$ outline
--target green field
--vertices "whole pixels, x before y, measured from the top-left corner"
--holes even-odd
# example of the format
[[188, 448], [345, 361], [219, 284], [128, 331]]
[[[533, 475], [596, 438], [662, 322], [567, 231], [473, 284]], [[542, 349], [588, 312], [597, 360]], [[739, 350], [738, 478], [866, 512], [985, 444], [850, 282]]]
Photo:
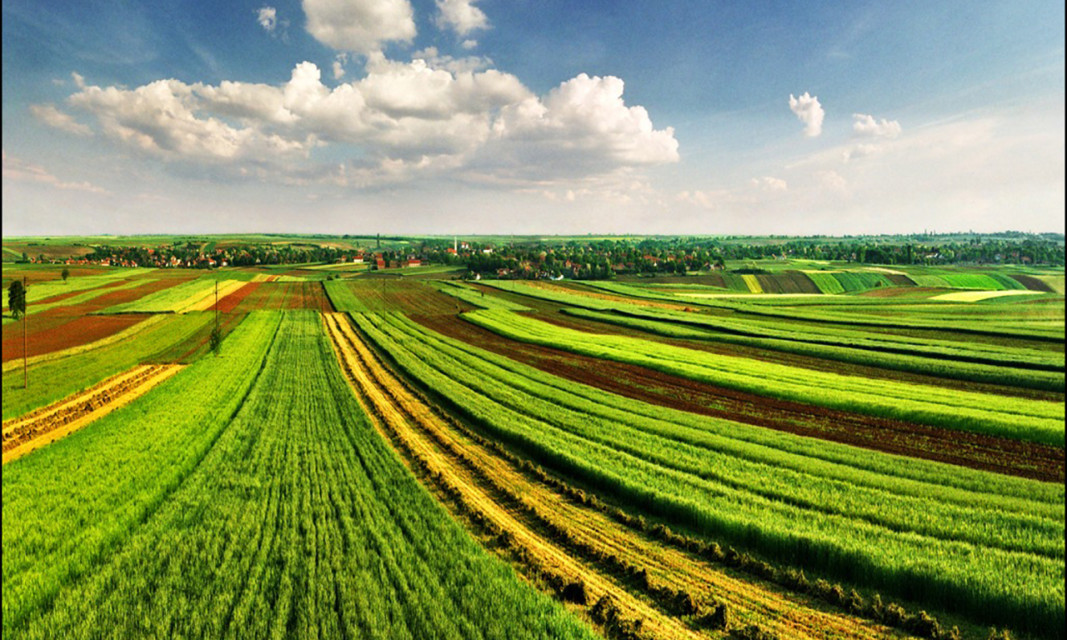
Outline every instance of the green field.
[[[909, 638], [986, 640], [991, 625], [1023, 640], [1064, 637], [1064, 307], [1052, 269], [881, 265], [777, 259], [737, 261], [707, 273], [582, 281], [475, 278], [453, 264], [362, 273], [319, 262], [193, 270], [113, 270], [81, 264], [63, 284], [60, 265], [5, 264], [5, 281], [31, 274], [30, 324], [5, 324], [3, 394], [6, 451], [26, 439], [40, 447], [3, 465], [3, 629], [10, 638], [186, 637], [575, 638], [844, 639]], [[102, 418], [92, 413], [121, 400], [122, 388], [78, 405], [76, 395], [141, 364], [189, 365]], [[363, 239], [257, 236], [187, 238], [210, 252], [252, 240], [308, 248], [319, 242], [353, 247]], [[68, 435], [52, 437], [49, 406], [88, 421]], [[227, 294], [217, 312], [188, 310], [213, 292], [217, 280]], [[27, 326], [29, 389], [23, 386], [20, 355]], [[412, 252], [432, 238], [387, 241]], [[221, 343], [213, 354], [210, 337], [217, 318]]]
[[[4, 582], [4, 633], [30, 637], [95, 637], [102, 627], [117, 635], [266, 636], [282, 633], [340, 635], [382, 634], [386, 637], [590, 637], [590, 633], [560, 607], [519, 581], [509, 568], [485, 554], [409, 475], [385, 443], [373, 432], [340, 375], [316, 313], [254, 314], [230, 337], [232, 356], [204, 359], [139, 402], [5, 473]], [[75, 492], [51, 491], [41, 472], [61, 483], [88, 457], [102, 461], [97, 472], [80, 482]], [[288, 406], [275, 402], [278, 392], [297, 400]], [[196, 408], [183, 407], [189, 397], [201, 398]]]

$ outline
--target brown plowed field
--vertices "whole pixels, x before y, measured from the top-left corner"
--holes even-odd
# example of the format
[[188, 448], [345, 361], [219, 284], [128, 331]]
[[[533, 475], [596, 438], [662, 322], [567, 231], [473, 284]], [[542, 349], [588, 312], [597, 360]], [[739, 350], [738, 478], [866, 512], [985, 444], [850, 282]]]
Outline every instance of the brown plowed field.
[[[30, 357], [57, 351], [93, 342], [119, 332], [145, 320], [146, 316], [132, 315], [117, 315], [113, 316], [84, 316], [73, 318], [53, 328], [37, 331], [27, 336], [26, 354]], [[23, 357], [23, 337], [19, 335], [5, 336], [2, 347], [2, 360], [5, 362]], [[28, 328], [33, 328], [36, 317], [30, 315]], [[17, 329], [21, 329], [21, 324], [17, 323]]]
[[[67, 306], [60, 306], [27, 316], [27, 344], [29, 357], [90, 343], [123, 330], [145, 319], [142, 315], [93, 316], [89, 315], [114, 305], [135, 300], [188, 279], [171, 277], [164, 279], [147, 281], [141, 286], [103, 294], [79, 304]], [[23, 329], [21, 321], [4, 325], [2, 336], [2, 361], [23, 357]]]
[[277, 276], [272, 276], [259, 283], [251, 283], [260, 285], [249, 291], [241, 301], [231, 311], [235, 313], [242, 313], [255, 310], [272, 309], [280, 309], [287, 290], [284, 283], [276, 282]]
[[128, 371], [112, 377], [87, 390], [21, 417], [3, 422], [3, 465], [91, 423], [139, 397], [180, 370], [183, 365], [140, 365]]
[[231, 312], [246, 298], [255, 292], [260, 286], [261, 282], [249, 282], [235, 292], [227, 296], [221, 300], [209, 310], [216, 310], [222, 313], [227, 313]]
[[288, 309], [309, 309], [324, 313], [330, 305], [326, 298], [322, 283], [318, 281], [304, 281], [284, 283], [289, 288], [283, 308]]
[[[569, 500], [565, 495], [528, 477], [511, 461], [499, 457], [455, 420], [434, 412], [426, 402], [390, 372], [368, 346], [364, 345], [344, 315], [331, 315], [325, 319], [344, 370], [372, 414], [380, 416], [389, 431], [385, 435], [425, 463], [432, 473], [445, 477], [477, 509], [504, 509], [533, 536], [512, 538], [521, 544], [536, 543], [536, 552], [550, 552], [558, 563], [570, 558], [579, 574], [567, 574], [582, 580], [591, 596], [590, 604], [603, 594], [610, 594], [636, 617], [646, 620], [642, 628], [660, 637], [680, 637], [667, 623], [672, 616], [644, 603], [651, 593], [687, 593], [705, 607], [723, 603], [740, 626], [757, 622], [763, 627], [787, 638], [872, 638], [895, 637], [891, 629], [828, 608], [804, 596], [786, 592], [746, 576], [714, 566], [695, 555], [648, 538], [591, 507]], [[643, 582], [620, 580], [605, 563], [643, 569], [647, 577]]]
[[1062, 482], [1064, 478], [1064, 453], [1062, 449], [1038, 444], [965, 432], [952, 431], [779, 400], [709, 385], [634, 365], [593, 358], [547, 347], [512, 341], [453, 316], [411, 316], [415, 320], [433, 330], [560, 376], [628, 397], [682, 410], [893, 453], [1048, 481]]

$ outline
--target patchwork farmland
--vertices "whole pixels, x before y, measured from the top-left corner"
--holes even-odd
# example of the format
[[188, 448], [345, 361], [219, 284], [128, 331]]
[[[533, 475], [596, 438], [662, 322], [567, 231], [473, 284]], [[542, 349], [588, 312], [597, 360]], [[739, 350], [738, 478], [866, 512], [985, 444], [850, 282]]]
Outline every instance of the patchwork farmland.
[[928, 639], [1064, 638], [1065, 617], [1064, 304], [1061, 268], [881, 266], [776, 259], [698, 273], [604, 280], [462, 278], [466, 271], [444, 264], [373, 270], [326, 263], [192, 269], [71, 267], [4, 263], [4, 285], [26, 281], [26, 310], [16, 318], [6, 306], [3, 329], [3, 636], [13, 638], [183, 637]]

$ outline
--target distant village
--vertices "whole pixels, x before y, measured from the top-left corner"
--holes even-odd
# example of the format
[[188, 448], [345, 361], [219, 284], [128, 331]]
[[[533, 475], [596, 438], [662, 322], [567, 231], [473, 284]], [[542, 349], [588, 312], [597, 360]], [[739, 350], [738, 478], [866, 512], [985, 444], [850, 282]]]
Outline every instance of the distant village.
[[211, 269], [221, 267], [324, 264], [366, 265], [367, 270], [386, 270], [416, 267], [430, 264], [466, 267], [466, 276], [529, 279], [605, 279], [624, 274], [678, 274], [725, 269], [727, 261], [742, 262], [766, 259], [797, 259], [893, 265], [1000, 264], [1064, 265], [1064, 239], [1022, 234], [1015, 236], [962, 240], [936, 237], [914, 240], [905, 237], [895, 242], [864, 239], [818, 238], [765, 239], [693, 238], [609, 239], [498, 243], [438, 239], [410, 240], [403, 248], [381, 248], [380, 241], [370, 240], [377, 247], [353, 248], [311, 244], [232, 244], [216, 247], [214, 242], [192, 242], [154, 246], [96, 246], [85, 256], [60, 260], [24, 255], [24, 261], [106, 266]]

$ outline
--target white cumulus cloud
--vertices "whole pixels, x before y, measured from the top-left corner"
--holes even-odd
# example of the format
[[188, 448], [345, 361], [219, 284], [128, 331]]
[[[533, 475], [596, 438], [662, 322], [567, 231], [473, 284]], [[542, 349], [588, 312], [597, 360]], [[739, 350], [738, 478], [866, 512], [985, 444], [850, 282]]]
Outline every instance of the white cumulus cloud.
[[902, 128], [899, 122], [894, 120], [890, 121], [885, 119], [877, 120], [871, 115], [855, 113], [853, 116], [853, 131], [860, 135], [887, 138], [896, 138], [901, 134]]
[[489, 25], [487, 15], [473, 4], [477, 0], [435, 0], [439, 13], [434, 23], [442, 30], [452, 29], [460, 36], [465, 36], [477, 29], [486, 29]]
[[29, 108], [33, 116], [51, 127], [63, 130], [76, 135], [85, 136], [91, 136], [92, 132], [89, 127], [74, 120], [70, 115], [60, 111], [53, 105], [47, 104], [45, 105], [31, 105]]
[[552, 90], [543, 98], [532, 96], [504, 108], [494, 124], [495, 161], [513, 164], [515, 169], [543, 172], [547, 176], [558, 177], [569, 173], [578, 175], [608, 173], [612, 167], [652, 165], [679, 161], [678, 144], [672, 127], [655, 130], [646, 110], [640, 106], [626, 107], [623, 98], [624, 82], [615, 76], [591, 77], [583, 73]]
[[806, 92], [798, 98], [790, 94], [789, 101], [789, 105], [791, 110], [805, 126], [804, 131], [806, 136], [811, 137], [818, 137], [821, 133], [825, 113], [817, 98]]
[[[217, 85], [161, 80], [136, 88], [85, 86], [69, 98], [68, 104], [95, 117], [97, 130], [121, 146], [164, 159], [230, 169], [238, 175], [264, 177], [270, 172], [296, 183], [322, 182], [363, 186], [449, 173], [470, 181], [522, 187], [542, 182], [579, 183], [612, 175], [615, 185], [626, 172], [644, 166], [678, 161], [678, 143], [671, 128], [655, 129], [645, 108], [625, 105], [620, 78], [579, 75], [542, 96], [535, 95], [514, 76], [494, 69], [471, 70], [453, 60], [441, 67], [418, 58], [410, 62], [394, 61], [377, 52], [369, 54], [363, 79], [327, 87], [318, 66], [308, 61], [295, 66], [288, 81], [279, 85], [225, 81]], [[314, 166], [313, 151], [325, 145], [352, 152], [349, 163]]]
[[[160, 80], [132, 90], [110, 87], [88, 86], [68, 99], [71, 105], [92, 113], [97, 119], [103, 132], [124, 145], [164, 159], [192, 159], [216, 161], [270, 157], [292, 153], [305, 154], [311, 142], [288, 139], [253, 126], [235, 127], [216, 117], [202, 117], [199, 112], [201, 103], [196, 94], [196, 87], [174, 80]], [[267, 95], [263, 85], [242, 86], [237, 83], [229, 83], [217, 90], [223, 104], [228, 103], [251, 120], [270, 108], [262, 104], [257, 110], [247, 108], [247, 94]]]
[[406, 0], [303, 0], [303, 6], [307, 19], [307, 31], [315, 38], [333, 49], [364, 54], [380, 51], [385, 42], [410, 42], [417, 33], [411, 4]]

